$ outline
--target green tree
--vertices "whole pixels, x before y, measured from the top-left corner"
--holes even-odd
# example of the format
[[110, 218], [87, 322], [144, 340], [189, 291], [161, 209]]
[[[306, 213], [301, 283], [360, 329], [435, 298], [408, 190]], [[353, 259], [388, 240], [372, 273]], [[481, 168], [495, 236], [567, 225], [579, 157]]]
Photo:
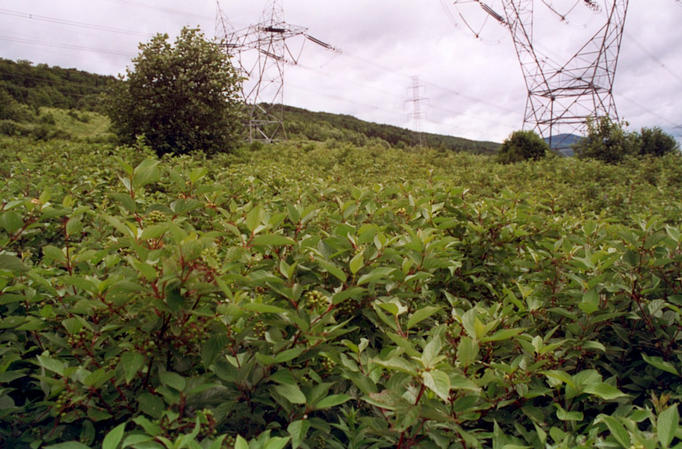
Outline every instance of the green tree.
[[550, 150], [549, 146], [538, 134], [531, 130], [525, 131], [522, 130], [513, 132], [511, 136], [504, 141], [497, 156], [497, 161], [503, 163], [512, 163], [527, 160], [536, 160], [545, 157], [546, 153]]
[[639, 155], [650, 155], [659, 157], [672, 152], [679, 151], [679, 146], [673, 137], [667, 134], [659, 127], [652, 128], [641, 128], [641, 145], [639, 151]]
[[113, 87], [109, 94], [106, 110], [112, 122], [112, 129], [123, 143], [133, 143], [138, 135], [144, 135], [147, 142], [160, 154], [170, 153], [183, 154], [199, 149], [209, 154], [228, 151], [235, 145], [240, 131], [242, 109], [238, 97], [239, 77], [219, 43], [208, 41], [198, 29], [184, 28], [172, 46], [168, 41], [168, 34], [157, 34], [147, 43], [140, 44], [140, 53], [133, 60], [133, 69], [128, 68], [124, 80]]
[[573, 148], [578, 157], [595, 159], [610, 163], [617, 163], [621, 161], [628, 155], [633, 155], [638, 153], [641, 144], [639, 135], [635, 132], [627, 132], [624, 128], [626, 122], [620, 123], [612, 121], [607, 115], [596, 119], [588, 119], [587, 124], [588, 131], [587, 136], [575, 144]]

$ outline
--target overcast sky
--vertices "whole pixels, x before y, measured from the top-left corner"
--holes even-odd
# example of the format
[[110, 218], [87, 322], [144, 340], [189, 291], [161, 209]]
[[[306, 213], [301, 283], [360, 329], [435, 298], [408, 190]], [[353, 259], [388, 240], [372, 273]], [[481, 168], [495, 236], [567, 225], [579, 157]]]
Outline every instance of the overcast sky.
[[[474, 5], [455, 7], [452, 0], [282, 0], [286, 23], [306, 27], [309, 34], [338, 48], [336, 53], [299, 38], [288, 41], [291, 50], [300, 55], [297, 66], [287, 65], [285, 75], [284, 103], [313, 110], [349, 114], [366, 120], [475, 139], [500, 141], [522, 126], [526, 97], [524, 80], [508, 33]], [[159, 31], [175, 36], [184, 25], [199, 26], [211, 38], [216, 30], [216, 0], [3, 0], [0, 4], [0, 58], [22, 59], [105, 74], [123, 73], [137, 51], [137, 45]], [[615, 97], [620, 117], [634, 128], [658, 126], [682, 139], [682, 3], [678, 0], [631, 0], [615, 83]], [[561, 61], [578, 50], [604, 18], [580, 3], [564, 23], [540, 2], [536, 1], [537, 44], [541, 51]], [[267, 0], [221, 0], [222, 10], [230, 25], [237, 29], [260, 22]], [[575, 0], [545, 0], [558, 11], [567, 11], [575, 4]], [[418, 122], [412, 119], [416, 98], [424, 119]], [[486, 3], [501, 11], [500, 0], [490, 0]], [[419, 81], [418, 93], [414, 95], [415, 76]], [[478, 40], [468, 27], [481, 32]]]

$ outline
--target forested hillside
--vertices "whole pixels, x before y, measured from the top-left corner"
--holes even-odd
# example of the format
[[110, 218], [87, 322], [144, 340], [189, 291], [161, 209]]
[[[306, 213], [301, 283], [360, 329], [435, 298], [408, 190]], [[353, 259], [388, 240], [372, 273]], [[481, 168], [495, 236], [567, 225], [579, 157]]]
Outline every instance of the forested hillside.
[[7, 93], [18, 102], [31, 106], [35, 108], [42, 106], [74, 109], [97, 110], [99, 96], [109, 83], [115, 81], [115, 77], [94, 74], [71, 68], [51, 67], [45, 64], [35, 65], [29, 61], [20, 60], [16, 62], [5, 59], [0, 59], [0, 90]]
[[[118, 82], [114, 77], [94, 74], [74, 69], [67, 69], [22, 61], [16, 62], [0, 58], [0, 119], [21, 123], [41, 121], [37, 109], [43, 107], [100, 111], [102, 103], [100, 96], [111, 83]], [[420, 137], [416, 132], [394, 126], [367, 122], [348, 115], [314, 112], [290, 106], [284, 106], [284, 119], [288, 137], [317, 141], [333, 140], [358, 145], [377, 143], [400, 148], [417, 147]], [[482, 154], [490, 154], [497, 151], [499, 144], [492, 142], [481, 142], [451, 136], [423, 133], [422, 140], [424, 146], [443, 150], [464, 151]], [[31, 134], [30, 127], [4, 123], [0, 128], [0, 134]], [[19, 105], [31, 106], [33, 113]]]
[[[365, 145], [373, 139], [379, 139], [395, 147], [402, 148], [413, 147], [419, 144], [419, 134], [410, 130], [389, 125], [372, 123], [361, 120], [349, 115], [314, 112], [285, 105], [285, 116], [286, 128], [289, 135], [302, 137], [308, 139], [318, 141], [333, 139], [358, 145]], [[427, 133], [422, 133], [422, 145], [432, 148], [459, 151], [466, 151], [481, 154], [492, 154], [498, 150], [500, 144], [487, 141], [476, 141], [457, 137]]]

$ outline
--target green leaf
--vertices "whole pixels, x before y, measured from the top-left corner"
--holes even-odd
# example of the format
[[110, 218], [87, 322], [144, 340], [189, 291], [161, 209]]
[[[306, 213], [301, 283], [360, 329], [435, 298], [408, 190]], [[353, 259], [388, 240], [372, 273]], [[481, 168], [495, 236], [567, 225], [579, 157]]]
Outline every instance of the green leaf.
[[124, 373], [124, 377], [126, 384], [130, 383], [142, 367], [144, 363], [144, 356], [137, 352], [133, 351], [129, 351], [122, 354], [119, 364], [122, 368]]
[[304, 351], [304, 347], [297, 347], [278, 353], [274, 358], [275, 363], [284, 363], [294, 359], [300, 355]]
[[268, 440], [269, 441], [265, 444], [263, 449], [282, 449], [286, 446], [290, 439], [290, 437], [273, 437]]
[[334, 263], [323, 259], [318, 258], [316, 261], [322, 268], [342, 282], [346, 281], [347, 277], [346, 273], [342, 270]]
[[349, 267], [352, 274], [356, 274], [364, 265], [364, 259], [363, 252], [359, 252], [350, 260], [349, 264]]
[[357, 284], [360, 285], [382, 281], [388, 282], [390, 280], [389, 277], [397, 268], [385, 267], [377, 267], [368, 273], [360, 277]]
[[239, 435], [238, 435], [236, 439], [234, 449], [249, 449], [249, 447], [248, 443], [244, 438]]
[[90, 447], [80, 442], [73, 440], [75, 441], [71, 441], [50, 445], [45, 447], [44, 449], [91, 449]]
[[250, 210], [247, 215], [245, 222], [248, 229], [252, 234], [263, 220], [264, 212], [263, 208], [259, 205]]
[[101, 368], [94, 371], [84, 378], [82, 382], [84, 386], [95, 388], [99, 388], [107, 381], [113, 377], [115, 373], [112, 371], [108, 371], [104, 368]]
[[181, 293], [179, 286], [170, 286], [166, 288], [166, 302], [171, 310], [175, 312], [179, 311], [184, 306], [185, 300], [184, 296]]
[[580, 309], [587, 314], [591, 314], [599, 309], [599, 295], [596, 290], [592, 289], [587, 292], [583, 295], [582, 302], [578, 304]]
[[60, 263], [66, 263], [66, 257], [64, 253], [61, 249], [51, 245], [47, 245], [42, 248], [43, 255], [47, 258]]
[[425, 386], [434, 392], [438, 397], [447, 402], [449, 399], [449, 393], [451, 386], [449, 376], [444, 372], [437, 370], [430, 371], [426, 371], [422, 372], [422, 378]]
[[461, 338], [458, 344], [457, 351], [457, 361], [463, 366], [467, 366], [476, 360], [479, 352], [479, 344], [473, 339], [467, 336]]
[[306, 404], [306, 397], [297, 385], [289, 384], [282, 384], [274, 387], [275, 391], [281, 395], [285, 398], [290, 402], [294, 404]]
[[170, 226], [170, 223], [159, 223], [161, 224], [152, 225], [145, 228], [140, 236], [140, 240], [144, 240], [157, 239], [167, 232]]
[[674, 437], [679, 425], [679, 413], [677, 404], [674, 404], [658, 415], [657, 422], [657, 434], [658, 440], [664, 448], [668, 448], [670, 445]]
[[159, 372], [159, 379], [163, 385], [167, 385], [176, 390], [181, 392], [185, 389], [186, 385], [186, 381], [184, 377], [176, 373], [172, 372], [164, 371]]
[[625, 396], [629, 396], [620, 391], [612, 385], [603, 382], [596, 384], [588, 385], [584, 388], [583, 392], [597, 396], [605, 400], [613, 400]]
[[287, 313], [285, 309], [275, 306], [267, 304], [255, 303], [246, 303], [241, 305], [244, 310], [260, 313], [265, 313], [282, 314]]
[[518, 335], [526, 329], [518, 328], [513, 328], [511, 329], [502, 329], [496, 332], [490, 336], [484, 337], [480, 340], [483, 342], [492, 342], [506, 340], [513, 337]]
[[564, 421], [579, 421], [577, 422], [583, 421], [584, 417], [583, 413], [579, 411], [567, 411], [559, 405], [555, 403], [557, 410], [556, 414], [558, 419]]
[[83, 225], [79, 217], [72, 217], [67, 221], [66, 226], [66, 233], [69, 237], [74, 236], [78, 236], [82, 233]]
[[0, 270], [8, 270], [14, 272], [21, 273], [29, 271], [29, 270], [18, 257], [12, 255], [4, 254], [0, 254]]
[[346, 394], [334, 394], [336, 395], [331, 395], [324, 398], [317, 402], [314, 406], [315, 409], [320, 410], [337, 406], [346, 402], [352, 398]]
[[103, 440], [102, 445], [102, 449], [117, 449], [117, 448], [123, 437], [125, 429], [126, 424], [122, 423], [107, 433]]
[[412, 328], [422, 321], [437, 313], [441, 310], [441, 306], [426, 306], [416, 311], [412, 314], [408, 320], [407, 324], [407, 328], [410, 329]]
[[649, 364], [660, 370], [679, 376], [679, 373], [675, 367], [669, 362], [664, 360], [658, 356], [649, 356], [645, 354], [641, 354], [643, 359]]
[[400, 357], [394, 357], [387, 360], [375, 360], [375, 363], [385, 368], [402, 372], [415, 376], [417, 375], [417, 371], [415, 366], [404, 359]]
[[274, 234], [263, 234], [255, 237], [251, 242], [252, 245], [257, 247], [272, 246], [286, 246], [295, 244], [294, 240], [288, 237], [282, 235]]
[[40, 365], [41, 366], [62, 376], [66, 367], [66, 364], [60, 360], [54, 359], [50, 357], [48, 352], [46, 351], [40, 355], [36, 357]]
[[24, 226], [23, 220], [21, 216], [15, 212], [11, 211], [8, 211], [0, 214], [0, 226], [10, 235], [15, 233]]
[[134, 170], [133, 175], [133, 189], [138, 189], [148, 184], [156, 182], [160, 178], [159, 161], [151, 159], [146, 159], [139, 164]]
[[229, 343], [229, 339], [223, 335], [213, 335], [202, 345], [201, 350], [201, 356], [202, 362], [205, 367], [209, 367], [213, 363], [217, 357]]
[[288, 424], [287, 431], [291, 437], [291, 449], [296, 449], [300, 447], [305, 438], [310, 427], [310, 420], [298, 420]]
[[631, 443], [629, 434], [621, 422], [617, 418], [601, 414], [603, 415], [598, 416], [597, 420], [605, 423], [610, 431], [612, 435], [621, 446], [625, 448], [629, 448]]
[[165, 408], [164, 401], [159, 397], [147, 392], [143, 392], [138, 398], [139, 407], [141, 411], [150, 416], [154, 418], [159, 418]]
[[424, 348], [421, 360], [425, 368], [432, 368], [443, 358], [439, 355], [443, 347], [442, 340], [439, 334], [436, 335], [428, 342]]

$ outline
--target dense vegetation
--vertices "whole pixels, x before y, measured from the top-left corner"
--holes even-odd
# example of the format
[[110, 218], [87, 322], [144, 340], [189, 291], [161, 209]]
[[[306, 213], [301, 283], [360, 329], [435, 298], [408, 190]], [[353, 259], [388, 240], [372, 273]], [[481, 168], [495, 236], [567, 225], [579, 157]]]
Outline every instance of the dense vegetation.
[[13, 61], [0, 58], [0, 95], [1, 103], [7, 102], [3, 95], [7, 94], [18, 103], [27, 105], [35, 109], [42, 106], [70, 109], [99, 110], [100, 103], [99, 96], [115, 79], [110, 76], [98, 75], [75, 69], [69, 68], [51, 67], [45, 64], [34, 65], [29, 61]]
[[651, 156], [656, 157], [679, 152], [679, 146], [675, 139], [658, 128], [642, 128], [641, 133], [626, 130], [627, 123], [621, 123], [613, 121], [608, 117], [601, 117], [597, 119], [587, 119], [587, 136], [574, 144], [573, 149], [578, 157], [595, 159], [610, 163], [621, 163], [626, 157], [637, 156], [644, 157]]
[[4, 179], [0, 220], [0, 446], [16, 448], [232, 448], [241, 449], [324, 448], [668, 448], [682, 444], [679, 422], [682, 321], [682, 164], [677, 154], [610, 165], [592, 160], [559, 157], [502, 166], [483, 156], [431, 150], [406, 152], [376, 144], [363, 147], [337, 142], [293, 142], [206, 159], [199, 155], [157, 159], [149, 149], [53, 140], [42, 142], [17, 137], [0, 139], [0, 174]]

